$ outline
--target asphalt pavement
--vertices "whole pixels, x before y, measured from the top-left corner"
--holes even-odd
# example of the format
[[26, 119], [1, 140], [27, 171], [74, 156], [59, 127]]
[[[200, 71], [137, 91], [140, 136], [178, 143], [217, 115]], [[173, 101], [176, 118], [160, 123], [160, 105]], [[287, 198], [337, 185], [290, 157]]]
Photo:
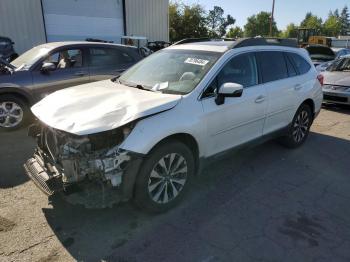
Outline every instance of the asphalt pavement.
[[165, 214], [151, 215], [143, 213], [129, 203], [102, 210], [89, 210], [79, 206], [70, 205], [59, 198], [48, 200], [24, 174], [22, 164], [33, 153], [34, 141], [26, 136], [26, 130], [0, 134], [0, 261], [153, 261], [196, 261], [201, 262], [224, 261], [306, 261], [314, 262], [329, 261], [350, 261], [350, 108], [325, 107], [314, 124], [307, 142], [300, 148], [293, 150], [287, 149], [272, 141], [251, 149], [247, 149], [231, 155], [207, 168], [196, 180], [193, 187], [182, 204]]

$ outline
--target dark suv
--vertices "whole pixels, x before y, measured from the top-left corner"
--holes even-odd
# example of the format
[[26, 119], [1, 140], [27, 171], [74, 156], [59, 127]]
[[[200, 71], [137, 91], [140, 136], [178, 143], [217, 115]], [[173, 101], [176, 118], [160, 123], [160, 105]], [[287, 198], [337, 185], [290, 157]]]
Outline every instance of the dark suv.
[[128, 46], [105, 43], [83, 42], [58, 42], [54, 43], [49, 43], [37, 46], [26, 52], [10, 63], [1, 58], [0, 73], [0, 131], [9, 130], [13, 130], [21, 127], [27, 123], [31, 115], [29, 107], [49, 94], [60, 89], [85, 83], [107, 79], [117, 76], [142, 58], [137, 48]]
[[12, 61], [18, 57], [18, 55], [15, 51], [13, 46], [14, 44], [14, 43], [10, 38], [6, 37], [0, 36], [0, 58], [7, 61]]

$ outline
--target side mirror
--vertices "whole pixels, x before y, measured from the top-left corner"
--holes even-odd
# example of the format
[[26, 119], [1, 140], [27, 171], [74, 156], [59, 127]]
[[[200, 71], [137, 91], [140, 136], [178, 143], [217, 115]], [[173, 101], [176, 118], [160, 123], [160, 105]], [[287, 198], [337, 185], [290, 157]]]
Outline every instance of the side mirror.
[[44, 73], [48, 73], [48, 72], [56, 70], [56, 65], [53, 63], [49, 62], [45, 62], [45, 64], [44, 62], [41, 68], [41, 71]]
[[239, 84], [235, 83], [225, 83], [221, 85], [217, 93], [215, 101], [217, 105], [220, 105], [224, 103], [225, 99], [225, 97], [241, 97], [243, 92], [243, 86]]

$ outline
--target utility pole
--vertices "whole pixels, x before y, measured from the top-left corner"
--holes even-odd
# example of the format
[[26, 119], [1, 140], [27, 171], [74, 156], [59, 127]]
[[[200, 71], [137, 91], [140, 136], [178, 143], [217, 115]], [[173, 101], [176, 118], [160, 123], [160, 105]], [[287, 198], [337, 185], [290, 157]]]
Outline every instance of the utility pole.
[[275, 1], [276, 0], [273, 0], [272, 11], [270, 19], [270, 34], [271, 38], [273, 36], [272, 33], [273, 35], [272, 28], [274, 17], [275, 2]]

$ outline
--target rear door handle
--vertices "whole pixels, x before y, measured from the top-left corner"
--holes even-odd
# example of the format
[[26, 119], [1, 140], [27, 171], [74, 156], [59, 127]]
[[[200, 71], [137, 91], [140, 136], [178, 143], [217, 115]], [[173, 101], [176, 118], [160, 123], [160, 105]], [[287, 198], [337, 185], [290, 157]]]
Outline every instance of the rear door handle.
[[261, 95], [257, 97], [255, 101], [255, 103], [261, 103], [265, 101], [265, 96]]
[[79, 71], [81, 72], [77, 72], [73, 75], [77, 76], [81, 76], [80, 77], [87, 75], [87, 73], [83, 71]]
[[296, 84], [294, 87], [295, 90], [300, 90], [302, 87], [302, 85], [300, 84]]

